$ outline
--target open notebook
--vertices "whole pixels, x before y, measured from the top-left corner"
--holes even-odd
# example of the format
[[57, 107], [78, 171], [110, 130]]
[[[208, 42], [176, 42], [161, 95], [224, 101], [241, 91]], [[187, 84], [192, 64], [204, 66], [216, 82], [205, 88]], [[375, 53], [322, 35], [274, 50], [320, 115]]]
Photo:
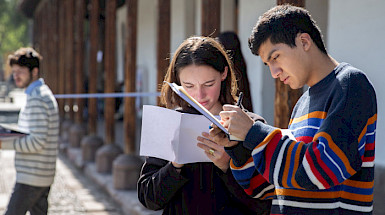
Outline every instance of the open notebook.
[[17, 137], [19, 137], [24, 136], [29, 134], [29, 132], [19, 128], [17, 124], [10, 124], [0, 123], [0, 138]]
[[166, 82], [177, 95], [187, 102], [199, 112], [202, 114], [219, 128], [227, 135], [230, 141], [243, 141], [243, 139], [234, 136], [230, 134], [226, 128], [221, 124], [219, 120], [204, 107], [186, 92], [183, 87], [173, 83]]

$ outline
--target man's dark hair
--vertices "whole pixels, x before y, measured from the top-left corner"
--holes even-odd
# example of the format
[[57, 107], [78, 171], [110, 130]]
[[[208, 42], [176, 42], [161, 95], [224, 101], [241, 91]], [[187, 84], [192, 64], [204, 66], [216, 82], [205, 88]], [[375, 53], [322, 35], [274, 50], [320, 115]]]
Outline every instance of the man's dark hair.
[[16, 51], [12, 54], [8, 56], [9, 65], [11, 66], [16, 65], [27, 67], [28, 67], [31, 72], [34, 68], [38, 68], [39, 69], [40, 64], [40, 60], [42, 60], [42, 59], [41, 55], [32, 48], [28, 47], [24, 48], [21, 48]]
[[327, 54], [327, 52], [323, 42], [320, 29], [310, 15], [308, 11], [302, 8], [287, 4], [283, 4], [275, 7], [264, 13], [259, 19], [252, 31], [252, 33], [249, 39], [249, 47], [252, 53], [259, 56], [259, 49], [261, 45], [269, 39], [272, 44], [283, 43], [295, 48], [295, 39], [299, 33], [308, 33], [316, 45], [323, 53]]

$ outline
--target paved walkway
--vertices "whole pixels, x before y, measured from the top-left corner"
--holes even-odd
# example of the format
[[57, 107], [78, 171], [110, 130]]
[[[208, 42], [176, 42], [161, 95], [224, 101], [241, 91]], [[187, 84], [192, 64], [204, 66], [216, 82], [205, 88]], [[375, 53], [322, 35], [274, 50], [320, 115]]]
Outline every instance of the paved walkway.
[[[67, 158], [60, 156], [57, 162], [57, 171], [54, 184], [51, 189], [49, 200], [50, 206], [48, 215], [106, 215], [122, 215], [121, 208], [115, 204], [108, 194], [101, 190], [99, 186], [93, 183], [90, 179], [86, 177], [67, 160]], [[0, 214], [4, 214], [15, 181], [14, 156], [14, 151], [0, 151]]]

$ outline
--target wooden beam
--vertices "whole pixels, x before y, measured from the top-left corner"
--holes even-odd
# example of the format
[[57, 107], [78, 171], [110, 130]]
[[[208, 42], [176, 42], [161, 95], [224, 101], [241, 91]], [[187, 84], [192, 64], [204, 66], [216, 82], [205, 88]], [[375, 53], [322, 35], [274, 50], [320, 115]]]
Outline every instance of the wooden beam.
[[[84, 94], [84, 22], [86, 6], [86, 0], [77, 0], [75, 4], [75, 39], [74, 37], [75, 43], [75, 50], [74, 54], [75, 58], [75, 62], [76, 94]], [[75, 113], [75, 122], [79, 124], [83, 122], [84, 99], [78, 98], [76, 100], [77, 107], [77, 111]]]
[[[67, 94], [71, 94], [74, 93], [74, 58], [74, 1], [76, 0], [68, 0], [67, 3], [66, 14], [66, 18], [65, 23], [67, 24], [66, 27], [66, 43], [65, 45], [66, 49], [65, 68], [66, 82], [65, 80], [66, 92]], [[68, 110], [67, 114], [70, 120], [74, 120], [73, 107], [73, 99], [69, 98], [70, 99], [66, 99], [66, 105], [68, 109]]]
[[[275, 82], [276, 91], [275, 96], [275, 102], [274, 107], [275, 105], [274, 120], [274, 126], [281, 128], [287, 128], [288, 126], [291, 114], [294, 107], [299, 98], [302, 94], [302, 89], [298, 89], [292, 90], [289, 86], [284, 84], [278, 79], [276, 79]], [[277, 4], [279, 5], [288, 3], [296, 6], [303, 7], [305, 6], [305, 0], [277, 0]]]
[[[48, 2], [42, 2], [42, 5], [37, 12], [39, 13], [39, 18], [41, 19], [40, 23], [41, 27], [41, 35], [39, 43], [39, 48], [38, 52], [43, 56], [43, 58], [48, 56], [47, 51], [47, 47], [49, 46], [49, 42], [44, 42], [44, 46], [42, 41], [47, 41], [48, 30], [47, 26], [49, 25], [48, 20], [48, 7], [47, 9]], [[49, 76], [47, 73], [48, 69], [47, 66], [48, 62], [45, 60], [44, 62], [43, 60], [40, 66], [40, 74], [43, 79], [44, 77], [44, 80], [49, 82]]]
[[[136, 58], [137, 36], [137, 20], [138, 0], [126, 0], [127, 12], [126, 40], [126, 45], [125, 52], [126, 50], [125, 71], [125, 81], [124, 79], [125, 92], [135, 92], [136, 88]], [[124, 97], [124, 133], [125, 145], [124, 150], [125, 154], [131, 154], [135, 153], [136, 122], [135, 99], [134, 97]]]
[[[66, 84], [65, 75], [65, 60], [66, 54], [65, 49], [65, 37], [66, 39], [65, 33], [66, 19], [65, 15], [66, 9], [66, 4], [64, 1], [58, 0], [59, 13], [58, 17], [59, 21], [59, 29], [58, 27], [59, 35], [59, 45], [58, 50], [59, 48], [58, 54], [57, 52], [59, 58], [58, 61], [59, 66], [58, 67], [59, 76], [58, 89], [58, 93], [60, 94], [64, 94], [65, 92], [65, 82]], [[59, 113], [61, 119], [64, 119], [65, 115], [64, 109], [65, 103], [65, 99], [58, 99]]]
[[[106, 7], [105, 12], [106, 16], [105, 35], [105, 51], [104, 55], [105, 71], [105, 93], [114, 93], [115, 91], [116, 74], [115, 67], [116, 53], [115, 55], [116, 31], [116, 8], [117, 10], [116, 0], [105, 0]], [[104, 106], [105, 130], [106, 144], [113, 144], [115, 140], [115, 122], [114, 118], [115, 110], [115, 98], [106, 98]]]
[[51, 53], [48, 55], [54, 58], [54, 60], [50, 62], [50, 66], [49, 73], [52, 74], [51, 79], [50, 87], [52, 91], [54, 94], [58, 94], [59, 72], [58, 67], [59, 57], [58, 53], [59, 41], [58, 36], [59, 38], [59, 16], [58, 18], [59, 10], [59, 5], [58, 0], [55, 0], [51, 2], [51, 9], [50, 13], [51, 25], [50, 29], [52, 29], [51, 33], [52, 37], [49, 53]]
[[[89, 16], [90, 24], [90, 43], [89, 60], [88, 93], [97, 93], [97, 79], [98, 75], [97, 58], [98, 47], [99, 37], [99, 25], [100, 11], [99, 0], [91, 0], [90, 11], [90, 18]], [[88, 98], [88, 124], [89, 134], [96, 134], [97, 130], [97, 119], [98, 115], [97, 108], [97, 98]]]
[[220, 32], [220, 18], [221, 0], [204, 0], [202, 1], [202, 5], [201, 12], [202, 10], [201, 17], [202, 21], [201, 31], [201, 35], [206, 36], [217, 37]]
[[[157, 35], [157, 87], [158, 91], [162, 85], [167, 68], [169, 64], [170, 42], [171, 38], [170, 37], [171, 27], [170, 23], [171, 11], [171, 4], [170, 0], [158, 0], [158, 12]], [[160, 98], [158, 98], [158, 106], [160, 102]]]
[[[46, 26], [45, 29], [46, 34], [45, 41], [47, 41], [45, 45], [44, 52], [45, 52], [43, 56], [51, 56], [51, 48], [54, 41], [54, 35], [52, 26], [54, 20], [51, 15], [52, 11], [52, 6], [51, 6], [53, 1], [47, 1], [45, 7], [46, 11], [46, 15], [44, 15], [45, 20], [44, 25]], [[46, 61], [44, 62], [45, 66], [45, 71], [44, 69], [45, 74], [45, 78], [47, 78], [47, 82], [48, 86], [52, 86], [53, 73], [52, 72], [52, 61]], [[48, 42], [48, 38], [52, 38], [49, 40]]]

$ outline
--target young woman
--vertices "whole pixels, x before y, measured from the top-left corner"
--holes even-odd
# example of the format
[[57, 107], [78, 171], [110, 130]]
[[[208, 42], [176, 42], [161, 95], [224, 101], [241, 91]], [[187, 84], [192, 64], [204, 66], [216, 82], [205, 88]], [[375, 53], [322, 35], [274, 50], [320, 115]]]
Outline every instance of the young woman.
[[[269, 214], [271, 202], [254, 199], [250, 198], [237, 183], [231, 173], [229, 166], [230, 159], [223, 147], [214, 142], [207, 140], [197, 144], [206, 154], [212, 162], [200, 163], [181, 164], [151, 157], [147, 157], [138, 182], [138, 196], [141, 203], [146, 207], [153, 210], [164, 209], [163, 214], [229, 214], [233, 215], [240, 214]], [[173, 57], [165, 77], [165, 81], [172, 82], [182, 86], [192, 96], [214, 115], [218, 115], [222, 108], [222, 104], [235, 104], [236, 80], [233, 71], [232, 64], [222, 46], [212, 38], [204, 37], [191, 37], [184, 41], [179, 47]], [[198, 112], [190, 106], [171, 90], [168, 84], [163, 84], [161, 91], [161, 104], [168, 108], [187, 113], [198, 114]], [[207, 132], [203, 136], [209, 139]]]

